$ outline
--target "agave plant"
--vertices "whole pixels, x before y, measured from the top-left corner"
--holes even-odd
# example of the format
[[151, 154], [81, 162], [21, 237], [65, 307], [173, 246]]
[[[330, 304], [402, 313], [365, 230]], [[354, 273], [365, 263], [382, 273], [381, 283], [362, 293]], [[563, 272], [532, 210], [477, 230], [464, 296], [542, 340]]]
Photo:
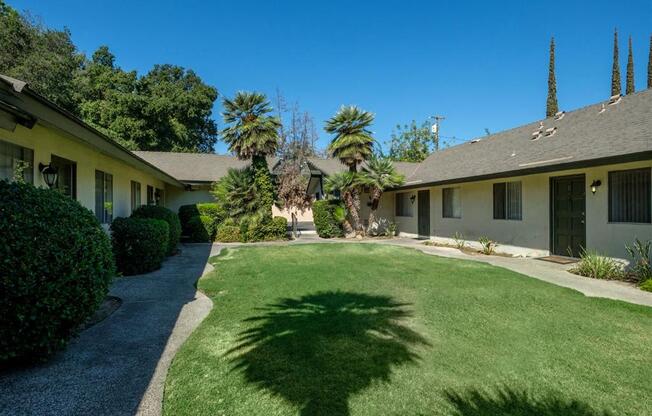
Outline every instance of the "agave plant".
[[376, 222], [376, 214], [383, 192], [387, 189], [399, 186], [404, 183], [404, 175], [397, 172], [391, 160], [384, 158], [372, 158], [367, 164], [359, 178], [358, 183], [370, 187], [371, 207], [369, 215], [369, 225], [370, 233]]

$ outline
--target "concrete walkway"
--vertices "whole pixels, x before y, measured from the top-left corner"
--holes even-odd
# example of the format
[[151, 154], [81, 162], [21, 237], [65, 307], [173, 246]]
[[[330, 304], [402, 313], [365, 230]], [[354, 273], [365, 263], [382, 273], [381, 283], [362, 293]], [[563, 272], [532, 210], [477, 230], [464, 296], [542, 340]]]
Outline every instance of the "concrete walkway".
[[212, 301], [195, 290], [195, 282], [204, 272], [212, 249], [210, 245], [184, 245], [180, 254], [167, 259], [160, 270], [146, 275], [119, 278], [112, 287], [109, 293], [122, 299], [123, 305], [105, 320], [82, 332], [67, 348], [45, 364], [0, 373], [0, 415], [160, 415], [165, 378], [172, 359], [181, 345], [212, 308]]

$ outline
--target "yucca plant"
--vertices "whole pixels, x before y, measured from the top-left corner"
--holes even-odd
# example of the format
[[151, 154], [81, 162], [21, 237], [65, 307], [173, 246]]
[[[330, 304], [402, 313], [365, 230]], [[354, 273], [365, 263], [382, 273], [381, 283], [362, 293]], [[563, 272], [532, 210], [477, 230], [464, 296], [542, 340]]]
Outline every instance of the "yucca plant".
[[644, 242], [637, 238], [631, 246], [629, 244], [625, 244], [626, 249], [632, 259], [631, 271], [637, 280], [642, 283], [648, 280], [652, 279], [652, 240], [647, 240]]
[[624, 278], [624, 274], [623, 265], [615, 259], [601, 255], [596, 251], [582, 248], [580, 255], [580, 260], [574, 267], [569, 270], [572, 273], [591, 278], [613, 280], [620, 280]]
[[482, 253], [486, 255], [490, 255], [494, 253], [496, 245], [497, 245], [496, 242], [485, 236], [481, 236], [478, 241], [479, 241], [482, 247]]

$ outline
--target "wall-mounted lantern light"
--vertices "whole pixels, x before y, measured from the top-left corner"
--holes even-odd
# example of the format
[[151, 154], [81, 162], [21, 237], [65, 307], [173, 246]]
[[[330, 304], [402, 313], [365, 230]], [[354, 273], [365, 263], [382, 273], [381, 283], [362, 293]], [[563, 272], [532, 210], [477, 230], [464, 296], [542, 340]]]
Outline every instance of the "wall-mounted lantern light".
[[410, 196], [410, 200], [413, 205], [416, 199], [416, 194], [415, 196], [414, 194]]
[[597, 189], [597, 188], [601, 186], [601, 180], [597, 179], [599, 180], [593, 180], [590, 186], [591, 187], [591, 191], [594, 195], [596, 193]]
[[53, 188], [56, 185], [58, 176], [58, 172], [57, 168], [51, 165], [44, 165], [43, 163], [39, 163], [39, 169], [45, 182], [49, 188]]

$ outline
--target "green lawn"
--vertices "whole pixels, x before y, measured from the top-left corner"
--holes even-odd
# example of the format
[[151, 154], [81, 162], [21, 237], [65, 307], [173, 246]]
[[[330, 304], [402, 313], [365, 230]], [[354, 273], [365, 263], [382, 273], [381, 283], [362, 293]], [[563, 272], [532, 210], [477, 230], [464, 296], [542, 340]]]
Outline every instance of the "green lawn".
[[214, 309], [177, 354], [167, 378], [164, 406], [165, 415], [487, 415], [570, 416], [625, 415], [652, 415], [652, 309], [604, 299], [587, 298], [578, 293], [487, 264], [434, 257], [409, 249], [371, 244], [321, 244], [229, 249], [212, 260], [217, 270], [198, 281], [198, 287], [214, 300]]

